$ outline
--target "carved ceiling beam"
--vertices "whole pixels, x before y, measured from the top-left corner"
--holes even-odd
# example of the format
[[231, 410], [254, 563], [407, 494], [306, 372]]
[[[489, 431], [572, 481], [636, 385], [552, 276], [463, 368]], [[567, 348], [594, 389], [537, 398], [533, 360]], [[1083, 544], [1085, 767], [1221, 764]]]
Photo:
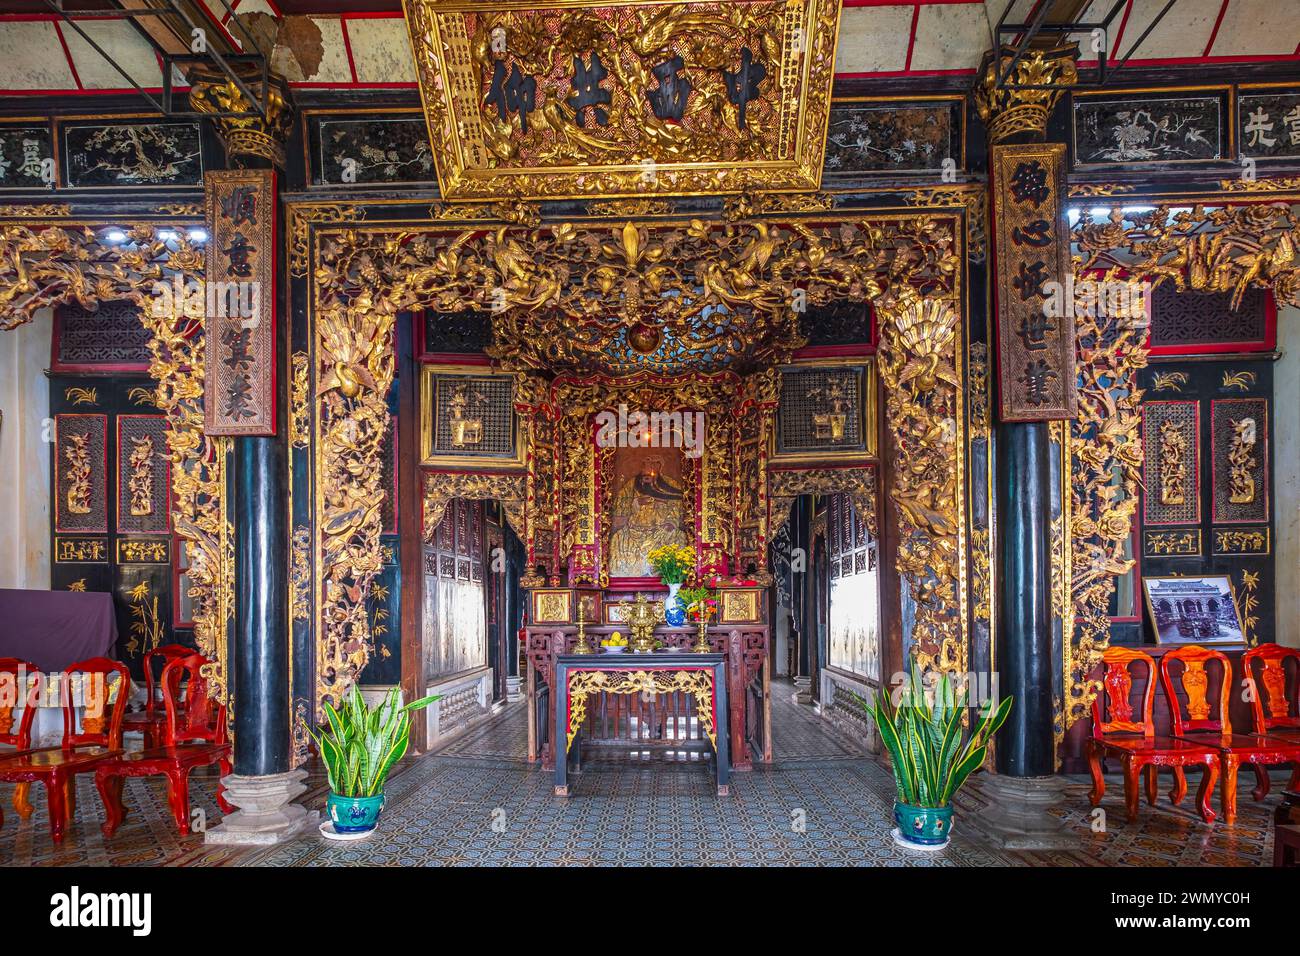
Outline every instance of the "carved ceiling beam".
[[952, 287], [959, 264], [951, 221], [919, 214], [866, 220], [861, 216], [828, 214], [821, 218], [711, 222], [547, 223], [535, 226], [411, 233], [361, 229], [325, 233], [318, 280], [323, 299], [343, 301], [380, 289], [376, 304], [385, 310], [426, 309], [445, 313], [470, 308], [493, 312], [495, 344], [490, 352], [508, 367], [540, 369], [584, 369], [615, 362], [610, 370], [624, 375], [638, 368], [761, 366], [784, 361], [802, 343], [797, 322], [802, 309], [839, 300], [868, 301], [890, 283], [907, 283], [941, 292]]

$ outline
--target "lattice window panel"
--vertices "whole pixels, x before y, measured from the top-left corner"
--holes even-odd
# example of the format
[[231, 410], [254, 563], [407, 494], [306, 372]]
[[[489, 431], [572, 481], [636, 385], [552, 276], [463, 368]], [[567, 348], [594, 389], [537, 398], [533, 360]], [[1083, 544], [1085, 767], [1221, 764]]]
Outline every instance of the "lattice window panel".
[[[1143, 404], [1144, 478], [1144, 523], [1149, 525], [1194, 524], [1200, 521], [1199, 405], [1194, 401], [1174, 401], [1170, 402], [1151, 402]], [[1161, 499], [1165, 476], [1161, 436], [1162, 424], [1171, 421], [1182, 441], [1182, 479], [1180, 484], [1181, 502], [1167, 502]]]
[[126, 366], [147, 368], [150, 362], [149, 334], [140, 321], [138, 309], [133, 303], [119, 301], [103, 303], [97, 311], [91, 312], [74, 305], [61, 306], [56, 309], [55, 318], [57, 333], [56, 365], [60, 367], [101, 366]]
[[[838, 369], [803, 368], [783, 370], [779, 414], [779, 451], [790, 452], [864, 448], [864, 441], [861, 425], [861, 376], [857, 368]], [[838, 441], [819, 433], [815, 417], [832, 412], [832, 403], [826, 396], [831, 389], [838, 389], [841, 412], [844, 416], [843, 435]]]
[[102, 414], [60, 414], [55, 417], [55, 493], [56, 531], [105, 533], [108, 529], [107, 473], [107, 416]]
[[[119, 533], [165, 534], [170, 531], [169, 512], [169, 451], [166, 438], [166, 419], [160, 415], [120, 415], [117, 420], [118, 435], [117, 450], [117, 529]], [[137, 466], [131, 459], [137, 447], [152, 450], [151, 461], [142, 477], [148, 476], [147, 502], [137, 496], [131, 482]], [[133, 506], [139, 500], [142, 508], [148, 504], [147, 513], [135, 514]]]
[[[1213, 522], [1218, 523], [1263, 522], [1269, 521], [1268, 453], [1269, 423], [1267, 398], [1242, 398], [1238, 399], [1216, 399], [1211, 402], [1211, 448], [1213, 480]], [[1255, 443], [1249, 450], [1242, 468], [1250, 483], [1251, 495], [1248, 501], [1233, 501], [1233, 464], [1230, 459], [1234, 446], [1235, 423], [1244, 422], [1247, 418], [1254, 421]]]
[[1267, 300], [1265, 290], [1253, 288], [1246, 291], [1237, 310], [1230, 309], [1232, 293], [1178, 292], [1172, 283], [1163, 283], [1155, 289], [1152, 298], [1151, 347], [1155, 349], [1194, 351], [1196, 347], [1235, 345], [1262, 345], [1267, 336]]
[[381, 446], [380, 468], [381, 472], [381, 485], [386, 491], [381, 507], [381, 523], [385, 533], [398, 533], [396, 468], [397, 448], [397, 424], [395, 416], [390, 416], [390, 423], [386, 437]]
[[[513, 409], [513, 378], [508, 376], [467, 376], [437, 375], [435, 379], [435, 423], [433, 447], [434, 454], [463, 456], [508, 457], [514, 454]], [[465, 388], [470, 399], [464, 413], [466, 417], [481, 421], [481, 434], [477, 443], [456, 445], [453, 441], [453, 420], [450, 402], [460, 388]]]

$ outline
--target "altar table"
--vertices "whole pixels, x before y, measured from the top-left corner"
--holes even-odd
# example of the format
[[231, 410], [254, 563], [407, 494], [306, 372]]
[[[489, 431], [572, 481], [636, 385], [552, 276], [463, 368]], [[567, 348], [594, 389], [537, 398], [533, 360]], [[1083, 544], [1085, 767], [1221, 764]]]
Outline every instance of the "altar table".
[[563, 690], [554, 695], [557, 757], [554, 770], [554, 791], [557, 796], [569, 796], [567, 776], [570, 755], [586, 714], [589, 698], [599, 694], [648, 694], [687, 693], [694, 699], [698, 720], [714, 749], [717, 792], [719, 796], [728, 796], [730, 767], [727, 725], [727, 680], [724, 654], [709, 653], [654, 652], [642, 654], [629, 653], [621, 654], [559, 655], [555, 661], [555, 687]]

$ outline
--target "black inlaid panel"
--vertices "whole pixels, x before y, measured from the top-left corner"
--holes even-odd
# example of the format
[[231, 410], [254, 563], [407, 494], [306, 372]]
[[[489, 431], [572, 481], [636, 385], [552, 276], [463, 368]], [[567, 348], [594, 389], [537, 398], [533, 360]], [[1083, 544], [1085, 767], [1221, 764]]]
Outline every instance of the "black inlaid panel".
[[203, 168], [200, 129], [198, 122], [137, 122], [121, 120], [112, 124], [72, 122], [61, 126], [63, 158], [63, 185], [70, 187], [139, 186], [196, 186], [202, 183]]
[[1238, 96], [1238, 136], [1239, 150], [1242, 156], [1260, 159], [1280, 159], [1300, 157], [1300, 93], [1293, 88], [1286, 91], [1263, 91], [1256, 93], [1241, 92]]
[[41, 188], [53, 186], [55, 179], [55, 167], [51, 133], [47, 125], [0, 125], [0, 189]]
[[311, 135], [317, 158], [312, 178], [313, 185], [360, 185], [390, 183], [430, 182], [436, 179], [426, 122], [420, 114], [409, 117], [392, 118], [370, 117], [312, 117]]
[[1226, 157], [1226, 125], [1223, 118], [1225, 94], [1212, 93], [1207, 95], [1184, 96], [1152, 95], [1120, 97], [1076, 97], [1074, 101], [1074, 158], [1077, 165], [1097, 165], [1148, 162], [1212, 161]]
[[848, 174], [868, 172], [934, 172], [944, 170], [946, 160], [953, 172], [963, 166], [961, 110], [957, 102], [859, 102], [839, 101], [831, 104], [824, 169], [825, 174]]

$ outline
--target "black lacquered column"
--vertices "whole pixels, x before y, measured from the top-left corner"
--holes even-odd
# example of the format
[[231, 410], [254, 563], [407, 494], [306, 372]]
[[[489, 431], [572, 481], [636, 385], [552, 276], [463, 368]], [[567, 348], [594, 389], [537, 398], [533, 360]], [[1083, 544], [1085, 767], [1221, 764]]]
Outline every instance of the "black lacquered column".
[[[234, 440], [236, 617], [233, 656], [236, 692], [234, 766], [237, 776], [266, 776], [290, 771], [290, 653], [288, 614], [290, 543], [288, 457], [289, 415], [286, 384], [290, 377], [287, 368], [289, 316], [287, 307], [285, 257], [278, 254], [274, 294], [276, 303], [277, 429], [272, 437], [239, 437]], [[244, 155], [239, 162], [245, 168], [266, 168], [275, 174], [277, 197], [283, 189], [283, 175], [268, 158]], [[278, 241], [284, 243], [283, 215], [278, 201], [262, 214], [276, 216]]]
[[234, 665], [236, 696], [234, 762], [235, 774], [257, 776], [284, 773], [290, 769], [288, 607], [288, 558], [289, 548], [286, 438], [281, 433], [273, 437], [247, 437], [235, 439], [236, 514], [235, 519], [236, 627], [231, 655]]
[[[1045, 785], [1029, 783], [1055, 774], [1054, 668], [1059, 665], [1052, 605], [1053, 444], [1049, 437], [1049, 421], [1068, 421], [1075, 416], [1076, 350], [1072, 300], [1062, 305], [1071, 271], [1066, 175], [1065, 118], [1053, 123], [1052, 112], [1077, 77], [1075, 45], [1026, 52], [1003, 47], [986, 55], [975, 98], [989, 135], [988, 160], [993, 249], [990, 277], [997, 324], [992, 340], [997, 352], [999, 423], [996, 430], [997, 619], [994, 646], [999, 695], [1015, 701], [995, 744], [998, 775], [1018, 779], [1031, 789], [1004, 787], [1003, 797], [1022, 803], [1014, 827], [1042, 835], [1055, 824], [1045, 817]], [[1028, 56], [1041, 79], [1028, 85], [1015, 77], [1015, 64]]]
[[997, 486], [998, 503], [1000, 599], [996, 646], [1000, 695], [1014, 697], [1013, 708], [997, 739], [997, 772], [1017, 776], [1044, 776], [1054, 773], [1052, 642], [1051, 632], [1049, 535], [1050, 527], [1050, 476], [1048, 431], [1046, 423], [1003, 423], [998, 427]]

